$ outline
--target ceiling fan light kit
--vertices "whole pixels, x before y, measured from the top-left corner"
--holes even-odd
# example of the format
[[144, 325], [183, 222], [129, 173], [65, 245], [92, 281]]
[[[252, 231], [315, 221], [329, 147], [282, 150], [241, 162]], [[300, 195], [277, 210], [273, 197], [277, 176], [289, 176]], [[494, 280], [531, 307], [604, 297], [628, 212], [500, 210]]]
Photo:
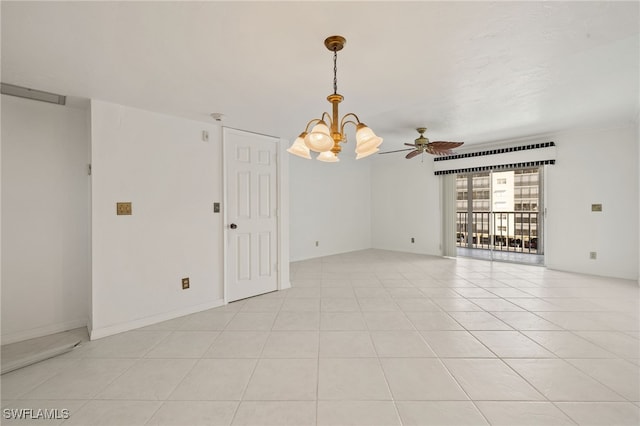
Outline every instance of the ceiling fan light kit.
[[[342, 151], [340, 143], [346, 143], [345, 125], [350, 124], [356, 125], [356, 159], [364, 158], [379, 151], [379, 147], [383, 140], [379, 137], [368, 127], [353, 113], [347, 113], [340, 120], [338, 111], [340, 102], [345, 98], [337, 92], [337, 52], [343, 49], [346, 42], [344, 37], [336, 35], [327, 38], [324, 42], [326, 48], [334, 53], [334, 93], [329, 95], [326, 99], [332, 104], [332, 114], [325, 112], [318, 118], [309, 121], [304, 130], [296, 139], [287, 151], [302, 158], [311, 159], [310, 151], [321, 153], [317, 157], [318, 161], [331, 162], [339, 162], [338, 154]], [[310, 125], [313, 126], [309, 132]]]

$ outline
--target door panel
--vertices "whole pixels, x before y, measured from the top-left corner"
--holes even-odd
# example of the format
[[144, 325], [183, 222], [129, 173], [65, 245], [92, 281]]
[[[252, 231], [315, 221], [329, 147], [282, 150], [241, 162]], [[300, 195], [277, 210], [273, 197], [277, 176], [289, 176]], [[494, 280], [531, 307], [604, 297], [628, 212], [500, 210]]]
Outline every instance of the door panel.
[[236, 213], [238, 218], [251, 219], [251, 173], [247, 171], [237, 172], [236, 186], [235, 190], [237, 199], [237, 209]]
[[233, 301], [276, 290], [277, 286], [278, 239], [277, 224], [277, 163], [276, 159], [277, 139], [231, 129], [224, 129], [224, 135], [227, 184], [227, 262], [226, 297], [227, 301]]
[[269, 276], [272, 274], [271, 243], [271, 232], [262, 232], [258, 235], [259, 245], [258, 251], [259, 263], [259, 276], [262, 277]]
[[236, 263], [237, 267], [236, 276], [236, 280], [251, 280], [251, 235], [244, 233], [236, 233], [231, 237], [235, 239], [237, 250], [236, 256], [240, 259], [247, 259], [246, 263], [242, 261]]
[[258, 178], [258, 199], [259, 201], [258, 214], [260, 218], [269, 218], [271, 214], [272, 210], [271, 203], [271, 189], [272, 185], [271, 180], [271, 176], [267, 174], [260, 174]]

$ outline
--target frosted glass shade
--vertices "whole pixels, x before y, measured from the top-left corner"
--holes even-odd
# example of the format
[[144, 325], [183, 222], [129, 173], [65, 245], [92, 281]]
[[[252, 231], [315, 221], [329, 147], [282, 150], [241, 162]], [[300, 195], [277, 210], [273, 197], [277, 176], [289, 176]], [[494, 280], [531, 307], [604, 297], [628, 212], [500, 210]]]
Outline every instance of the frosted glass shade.
[[368, 153], [364, 156], [374, 153], [372, 150], [376, 148], [382, 143], [383, 139], [375, 135], [373, 131], [364, 124], [360, 123], [357, 127], [356, 136], [357, 145], [355, 150], [357, 154], [363, 154]]
[[317, 160], [325, 162], [338, 162], [340, 161], [338, 157], [331, 151], [326, 151], [321, 153], [318, 155]]
[[357, 151], [356, 160], [364, 158], [375, 153], [379, 151], [380, 150], [376, 147], [368, 151], [360, 153], [358, 152]]
[[305, 132], [298, 137], [287, 151], [292, 154], [306, 159], [311, 159], [310, 152], [309, 148], [305, 144], [303, 139], [306, 134]]
[[329, 151], [334, 145], [334, 141], [330, 134], [330, 130], [324, 121], [321, 121], [313, 127], [310, 133], [305, 136], [304, 141], [305, 145], [311, 150], [317, 152], [322, 152]]

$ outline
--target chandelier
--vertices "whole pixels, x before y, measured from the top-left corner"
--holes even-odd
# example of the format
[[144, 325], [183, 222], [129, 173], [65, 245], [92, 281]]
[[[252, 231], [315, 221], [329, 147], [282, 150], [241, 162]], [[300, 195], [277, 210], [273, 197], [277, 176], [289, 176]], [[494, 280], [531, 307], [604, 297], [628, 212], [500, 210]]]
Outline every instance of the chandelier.
[[[338, 155], [342, 149], [340, 144], [348, 142], [344, 131], [346, 124], [353, 124], [356, 128], [356, 159], [361, 159], [377, 152], [382, 140], [353, 113], [347, 113], [339, 120], [338, 104], [345, 98], [337, 92], [337, 52], [343, 49], [347, 39], [338, 35], [327, 37], [324, 42], [327, 49], [333, 52], [334, 71], [333, 87], [335, 91], [326, 98], [332, 106], [332, 114], [325, 112], [318, 118], [309, 121], [304, 130], [296, 139], [292, 145], [287, 151], [302, 158], [311, 159], [310, 151], [318, 152], [317, 160], [328, 162], [339, 162]], [[313, 126], [309, 132], [310, 125]]]

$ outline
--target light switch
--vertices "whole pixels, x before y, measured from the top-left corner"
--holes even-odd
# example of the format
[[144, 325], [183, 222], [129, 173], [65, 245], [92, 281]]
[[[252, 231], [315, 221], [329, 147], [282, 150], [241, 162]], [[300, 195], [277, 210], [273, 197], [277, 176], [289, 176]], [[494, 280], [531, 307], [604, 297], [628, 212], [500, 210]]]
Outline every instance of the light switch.
[[592, 212], [602, 212], [602, 204], [592, 204], [591, 207]]
[[214, 213], [219, 213], [220, 211], [220, 203], [218, 202], [214, 202], [213, 210], [214, 208]]

